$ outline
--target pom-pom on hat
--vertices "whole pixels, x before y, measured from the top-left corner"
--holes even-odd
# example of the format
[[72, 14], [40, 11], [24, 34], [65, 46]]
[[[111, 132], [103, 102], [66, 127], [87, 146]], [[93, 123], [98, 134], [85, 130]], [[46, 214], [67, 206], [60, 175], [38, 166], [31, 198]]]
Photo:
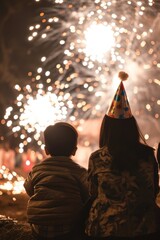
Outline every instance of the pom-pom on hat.
[[127, 80], [128, 76], [128, 74], [124, 72], [119, 72], [119, 73], [118, 77], [122, 80], [121, 81], [115, 95], [111, 105], [107, 113], [105, 114], [112, 118], [120, 119], [124, 119], [131, 118], [132, 116], [131, 110], [129, 104], [126, 93], [123, 83], [123, 81]]

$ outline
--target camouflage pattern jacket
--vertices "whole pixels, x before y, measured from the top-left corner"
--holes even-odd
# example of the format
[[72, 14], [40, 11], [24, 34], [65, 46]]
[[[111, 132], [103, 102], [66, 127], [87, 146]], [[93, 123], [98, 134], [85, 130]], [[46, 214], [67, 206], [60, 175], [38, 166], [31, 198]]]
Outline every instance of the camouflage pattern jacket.
[[109, 153], [107, 147], [103, 147], [92, 154], [89, 160], [89, 187], [93, 195], [96, 195], [89, 213], [89, 217], [86, 224], [86, 231], [87, 235], [92, 236], [104, 237], [108, 236], [127, 237], [132, 237], [145, 234], [156, 232], [155, 199], [159, 189], [158, 184], [158, 165], [154, 156], [154, 152], [150, 149], [146, 159], [140, 158], [139, 160], [138, 169], [131, 171], [123, 171], [113, 170], [111, 167], [112, 157]]

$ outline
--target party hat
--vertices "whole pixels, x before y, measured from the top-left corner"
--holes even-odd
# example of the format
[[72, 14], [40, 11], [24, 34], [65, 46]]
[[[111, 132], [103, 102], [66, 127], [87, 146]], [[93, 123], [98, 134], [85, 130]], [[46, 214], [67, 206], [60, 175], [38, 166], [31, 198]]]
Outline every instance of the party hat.
[[124, 86], [122, 81], [126, 80], [128, 78], [128, 74], [124, 72], [119, 72], [119, 77], [121, 80], [121, 81], [115, 95], [111, 105], [107, 113], [106, 113], [109, 117], [119, 119], [124, 119], [131, 118], [132, 116], [131, 110], [129, 104], [126, 93]]

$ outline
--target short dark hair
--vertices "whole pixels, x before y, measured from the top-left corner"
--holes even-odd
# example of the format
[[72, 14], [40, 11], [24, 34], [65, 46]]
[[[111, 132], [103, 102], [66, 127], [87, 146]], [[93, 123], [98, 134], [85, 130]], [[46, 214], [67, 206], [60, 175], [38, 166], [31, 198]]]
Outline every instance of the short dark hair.
[[48, 152], [51, 156], [68, 156], [72, 155], [73, 150], [76, 148], [77, 144], [78, 134], [75, 128], [71, 125], [67, 123], [63, 122], [59, 122], [57, 123], [49, 126], [45, 129], [44, 133], [44, 137], [46, 148]]

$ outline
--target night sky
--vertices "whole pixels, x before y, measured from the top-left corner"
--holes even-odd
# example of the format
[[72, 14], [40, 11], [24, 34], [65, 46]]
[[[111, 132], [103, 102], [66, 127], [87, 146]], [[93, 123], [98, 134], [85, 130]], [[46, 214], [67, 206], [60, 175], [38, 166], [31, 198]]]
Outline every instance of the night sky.
[[[0, 69], [0, 119], [3, 119], [4, 114], [7, 106], [12, 106], [15, 104], [15, 100], [17, 96], [17, 93], [14, 88], [15, 84], [19, 84], [23, 87], [27, 84], [31, 84], [31, 78], [28, 77], [28, 72], [34, 72], [40, 64], [41, 49], [36, 46], [34, 41], [28, 42], [29, 30], [29, 26], [35, 23], [37, 17], [41, 6], [44, 7], [49, 5], [49, 1], [42, 1], [39, 3], [37, 3], [33, 0], [1, 0], [0, 3]], [[14, 147], [16, 144], [15, 138], [9, 129], [1, 121], [0, 130], [0, 140], [3, 141], [11, 141], [11, 145]], [[155, 2], [156, 15], [160, 5], [159, 0]], [[147, 98], [144, 93], [140, 96], [144, 101], [143, 96]], [[157, 130], [159, 128], [157, 119]], [[66, 22], [67, 16], [64, 16]], [[76, 90], [80, 91], [82, 90], [77, 88]], [[154, 11], [152, 16], [154, 19]], [[156, 36], [156, 41], [158, 37], [160, 36]], [[69, 70], [67, 74], [70, 74]]]
[[[24, 1], [16, 0], [1, 0], [0, 3], [0, 65], [0, 118], [2, 119], [4, 115], [6, 107], [13, 104], [16, 97], [14, 87], [16, 83], [24, 84], [28, 81], [27, 76], [28, 71], [33, 70], [35, 66], [36, 62], [38, 58], [38, 53], [35, 54], [35, 50], [28, 40], [28, 26], [32, 23], [37, 11], [34, 1], [22, 0]], [[3, 135], [11, 134], [8, 133], [8, 128], [1, 124], [0, 131], [1, 139]]]

